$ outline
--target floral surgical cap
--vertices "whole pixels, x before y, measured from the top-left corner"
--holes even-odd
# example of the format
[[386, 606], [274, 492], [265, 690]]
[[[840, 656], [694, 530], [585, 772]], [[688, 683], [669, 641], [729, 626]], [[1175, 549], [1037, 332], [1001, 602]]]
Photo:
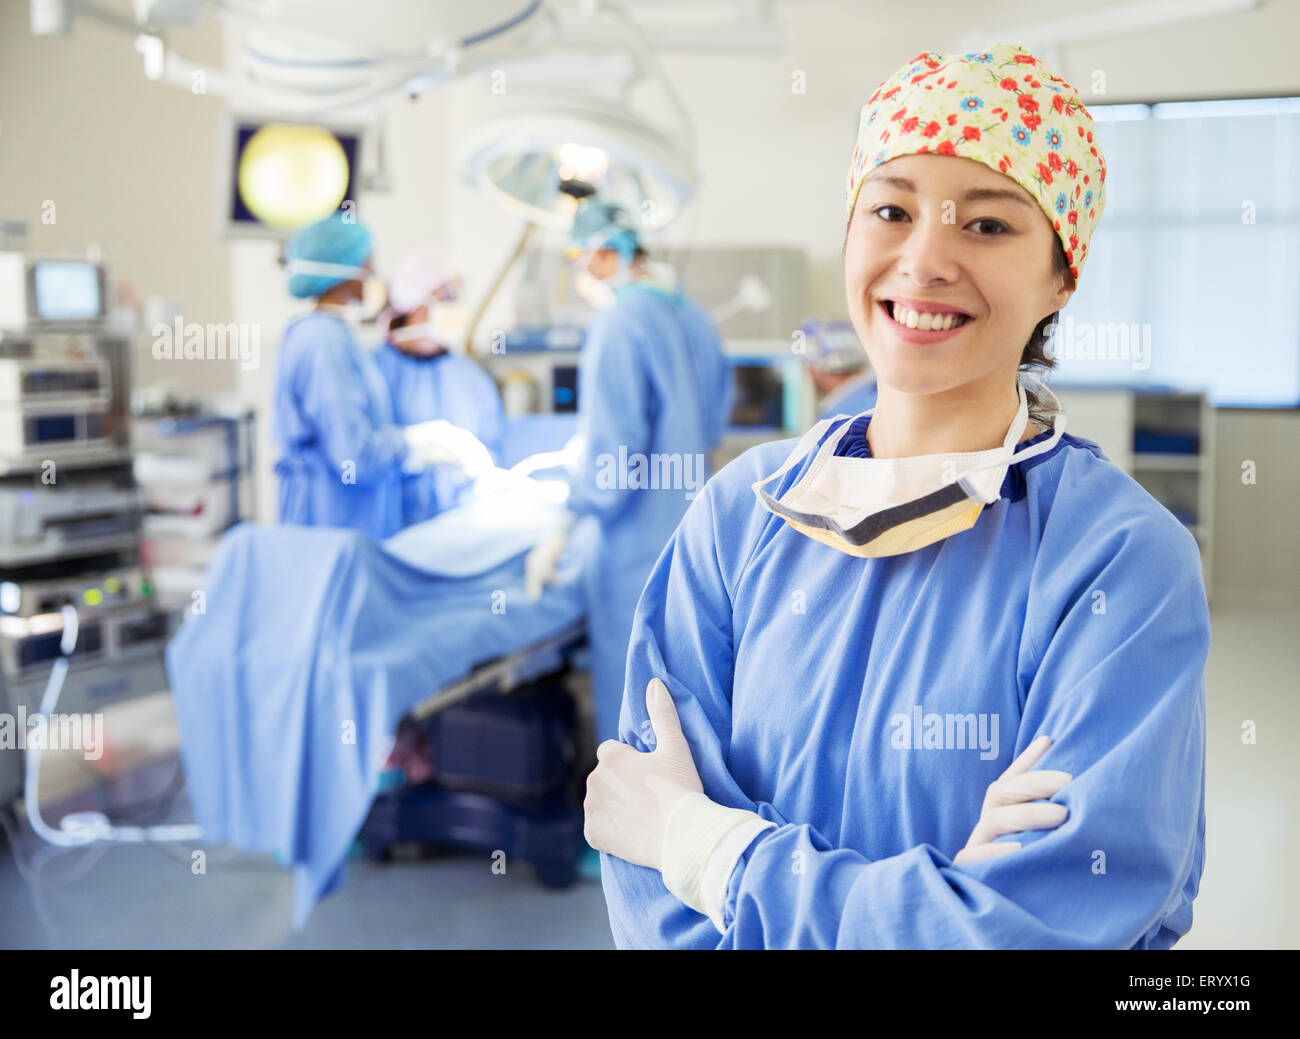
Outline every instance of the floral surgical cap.
[[1106, 163], [1094, 137], [1092, 120], [1075, 89], [1021, 47], [1002, 44], [963, 56], [923, 52], [879, 86], [861, 109], [857, 139], [847, 181], [847, 212], [852, 215], [863, 179], [874, 168], [903, 155], [925, 153], [970, 158], [1012, 178], [1033, 196], [1047, 216], [1063, 247], [1072, 274], [1077, 282], [1087, 256], [1089, 242], [1104, 208]]

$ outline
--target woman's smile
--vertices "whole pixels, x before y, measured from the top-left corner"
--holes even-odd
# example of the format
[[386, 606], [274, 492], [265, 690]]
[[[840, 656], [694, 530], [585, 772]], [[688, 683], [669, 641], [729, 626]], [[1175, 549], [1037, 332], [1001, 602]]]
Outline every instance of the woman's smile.
[[972, 316], [948, 307], [935, 304], [926, 309], [915, 308], [897, 300], [881, 300], [877, 305], [892, 333], [907, 342], [922, 345], [936, 343], [953, 338], [975, 320]]

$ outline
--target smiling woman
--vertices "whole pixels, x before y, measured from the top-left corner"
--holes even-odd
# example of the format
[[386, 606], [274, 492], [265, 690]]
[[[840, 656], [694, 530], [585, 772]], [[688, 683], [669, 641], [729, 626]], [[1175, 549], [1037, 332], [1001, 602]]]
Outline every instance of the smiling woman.
[[[962, 357], [978, 357], [1001, 369], [1019, 341], [1018, 369], [1030, 373], [1050, 370], [1055, 364], [1045, 351], [1051, 325], [1077, 285], [1063, 245], [1036, 201], [1019, 185], [1005, 186], [1007, 178], [976, 161], [940, 162], [936, 155], [901, 156], [864, 179], [846, 232], [844, 250], [848, 300], [856, 328], [876, 369], [897, 364], [897, 379], [908, 382], [907, 355], [890, 354], [891, 343], [929, 345], [955, 338], [955, 330], [984, 319], [962, 342]], [[921, 298], [863, 284], [885, 265], [894, 281], [904, 276], [931, 287]], [[950, 290], [958, 265], [970, 276], [960, 300]], [[1038, 421], [1048, 418], [1043, 406], [1031, 390], [1030, 413]], [[932, 353], [923, 357], [925, 372], [932, 377], [942, 373]]]
[[[1074, 291], [1103, 202], [1104, 163], [1076, 92], [1022, 49], [1005, 46], [963, 57], [923, 53], [878, 88], [864, 107], [849, 179], [844, 281], [851, 317], [880, 381], [875, 411], [821, 421], [797, 443], [766, 444], [747, 452], [706, 484], [657, 562], [639, 602], [627, 663], [619, 742], [603, 743], [586, 799], [588, 841], [604, 852], [601, 871], [614, 934], [620, 947], [1169, 947], [1188, 930], [1204, 858], [1204, 672], [1210, 629], [1196, 541], [1170, 514], [1089, 442], [1064, 434], [1064, 417], [1045, 386], [1033, 394], [1043, 430], [1030, 423], [1026, 368], [1036, 363], [1035, 338]], [[920, 730], [899, 739], [898, 718]]]

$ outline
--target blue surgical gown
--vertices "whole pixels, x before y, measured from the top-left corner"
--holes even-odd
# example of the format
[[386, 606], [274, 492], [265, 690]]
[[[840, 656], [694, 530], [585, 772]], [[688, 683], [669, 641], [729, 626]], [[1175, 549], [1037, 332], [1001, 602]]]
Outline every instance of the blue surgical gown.
[[715, 326], [703, 309], [678, 290], [634, 282], [620, 290], [615, 305], [599, 313], [588, 328], [580, 368], [578, 433], [584, 445], [569, 503], [575, 513], [597, 517], [601, 531], [593, 562], [585, 576], [590, 606], [589, 635], [597, 736], [600, 740], [616, 738], [628, 646], [637, 599], [655, 561], [708, 476], [708, 453], [721, 439], [730, 412], [730, 373]]
[[875, 408], [877, 399], [877, 385], [875, 380], [866, 375], [860, 375], [842, 384], [825, 397], [821, 404], [819, 418], [833, 417], [838, 414], [857, 415]]
[[[504, 434], [504, 413], [494, 382], [473, 360], [447, 352], [435, 358], [410, 357], [386, 341], [374, 353], [375, 362], [388, 386], [397, 423], [404, 426], [440, 418], [468, 431], [482, 442], [499, 465]], [[473, 481], [452, 467], [440, 466], [419, 473], [407, 474], [402, 482], [403, 522], [407, 525], [422, 522], [459, 503]]]
[[276, 468], [279, 485], [279, 518], [282, 523], [353, 528], [380, 539], [401, 529], [401, 469], [407, 450], [402, 428], [395, 424], [389, 392], [369, 353], [357, 341], [346, 323], [335, 315], [317, 311], [292, 321], [287, 330], [280, 351], [274, 400], [274, 434], [280, 453]]
[[[705, 487], [655, 566], [637, 610], [620, 724], [621, 740], [642, 751], [651, 747], [644, 691], [650, 677], [661, 676], [671, 691], [707, 796], [722, 804], [756, 812], [776, 825], [750, 844], [728, 878], [723, 932], [667, 892], [659, 872], [603, 854], [602, 875], [613, 932], [619, 947], [1167, 948], [1189, 929], [1204, 858], [1205, 666], [1211, 634], [1197, 546], [1182, 524], [1090, 443], [1066, 434], [1053, 450], [1008, 469], [1000, 500], [985, 508], [974, 528], [912, 553], [877, 559], [856, 558], [806, 537], [758, 506], [750, 484], [777, 470], [793, 442], [762, 445], [737, 458]], [[991, 861], [953, 866], [978, 819], [987, 786], [1041, 734], [1054, 742], [1035, 768], [1064, 770], [1074, 778], [1052, 801], [1068, 806], [1069, 818], [1055, 829], [1013, 835], [1024, 847]], [[778, 480], [777, 498], [808, 468], [807, 458]]]

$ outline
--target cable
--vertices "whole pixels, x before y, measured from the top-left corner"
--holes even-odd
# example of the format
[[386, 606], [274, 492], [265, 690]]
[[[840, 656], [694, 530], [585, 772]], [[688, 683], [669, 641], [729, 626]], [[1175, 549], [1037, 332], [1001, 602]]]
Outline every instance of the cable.
[[[38, 788], [41, 747], [27, 749], [24, 800], [28, 822], [34, 832], [49, 844], [61, 847], [76, 847], [99, 841], [134, 842], [200, 840], [203, 830], [197, 824], [138, 826], [115, 826], [103, 812], [84, 812], [70, 813], [62, 818], [57, 829], [47, 824], [40, 813]], [[38, 711], [49, 723], [66, 678], [70, 656], [75, 649], [79, 630], [79, 619], [75, 608], [69, 604], [62, 608], [64, 624], [60, 645], [61, 657], [53, 664]]]

